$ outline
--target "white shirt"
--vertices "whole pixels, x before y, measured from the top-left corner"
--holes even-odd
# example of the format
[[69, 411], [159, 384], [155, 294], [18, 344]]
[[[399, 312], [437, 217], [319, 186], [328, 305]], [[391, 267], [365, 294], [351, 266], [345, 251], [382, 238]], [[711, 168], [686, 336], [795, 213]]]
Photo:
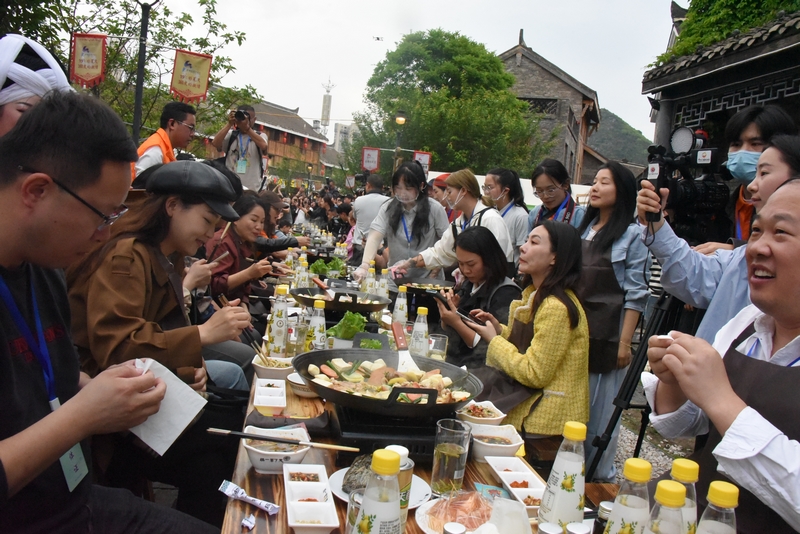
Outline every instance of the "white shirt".
[[507, 228], [513, 250], [513, 260], [515, 265], [518, 264], [520, 252], [519, 249], [526, 241], [529, 233], [528, 222], [528, 213], [523, 207], [516, 205], [512, 206], [505, 206], [502, 210], [498, 210]]
[[153, 146], [148, 149], [140, 156], [135, 165], [135, 170], [137, 178], [145, 169], [163, 163], [163, 153], [160, 146]]
[[[778, 514], [793, 528], [800, 531], [800, 443], [790, 439], [752, 408], [747, 407], [738, 415], [713, 452], [718, 464], [718, 470], [755, 495]], [[794, 366], [800, 365], [796, 360], [800, 354], [800, 336], [771, 356], [775, 322], [752, 304], [743, 309], [718, 332], [713, 346], [721, 355], [725, 354], [734, 340], [754, 321], [755, 333], [742, 342], [736, 349], [750, 357], [777, 365], [788, 366], [794, 361]], [[709, 425], [708, 417], [692, 402], [688, 401], [675, 412], [662, 415], [650, 414], [651, 425], [664, 437], [693, 436], [707, 432]], [[653, 406], [658, 379], [652, 373], [641, 373], [647, 401]]]
[[353, 203], [353, 209], [356, 220], [356, 226], [353, 235], [352, 243], [359, 245], [364, 245], [370, 229], [371, 224], [378, 214], [381, 207], [389, 198], [377, 192], [370, 192], [356, 199]]
[[[505, 254], [507, 262], [512, 262], [514, 258], [509, 234], [505, 223], [497, 210], [488, 207], [479, 200], [475, 207], [471, 218], [467, 219], [465, 214], [460, 215], [454, 222], [458, 234], [467, 227], [477, 226], [480, 220], [480, 226], [486, 227], [493, 233]], [[448, 228], [439, 241], [429, 248], [420, 253], [428, 270], [438, 267], [447, 267], [455, 263], [457, 259], [454, 248], [454, 238], [452, 230]]]

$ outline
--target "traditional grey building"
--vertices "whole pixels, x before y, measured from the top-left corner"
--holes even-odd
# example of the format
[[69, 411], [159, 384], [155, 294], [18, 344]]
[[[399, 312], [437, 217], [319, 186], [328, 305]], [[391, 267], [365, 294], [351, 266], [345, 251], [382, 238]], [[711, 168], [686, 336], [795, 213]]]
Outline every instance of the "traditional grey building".
[[546, 135], [556, 131], [556, 143], [550, 155], [563, 163], [576, 183], [590, 182], [594, 175], [588, 177], [584, 171], [584, 155], [588, 147], [587, 139], [598, 127], [600, 120], [600, 108], [596, 92], [573, 77], [526, 46], [523, 37], [523, 31], [520, 30], [518, 45], [498, 55], [505, 65], [507, 71], [515, 76], [516, 81], [511, 90], [516, 94], [518, 98], [527, 102], [531, 110], [543, 115], [540, 125]]

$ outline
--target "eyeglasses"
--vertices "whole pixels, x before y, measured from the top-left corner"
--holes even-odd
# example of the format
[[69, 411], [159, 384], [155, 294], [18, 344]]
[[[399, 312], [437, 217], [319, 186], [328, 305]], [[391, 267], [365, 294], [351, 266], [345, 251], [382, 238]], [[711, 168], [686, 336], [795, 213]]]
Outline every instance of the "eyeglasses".
[[189, 132], [195, 133], [196, 129], [196, 127], [195, 125], [191, 125], [181, 121], [178, 121], [176, 120], [177, 123], [182, 125], [186, 127], [191, 131]]
[[487, 193], [491, 192], [494, 188], [496, 186], [484, 185], [483, 188], [482, 188], [485, 193]]
[[[93, 212], [103, 219], [103, 223], [97, 227], [96, 231], [101, 231], [110, 226], [126, 213], [129, 209], [124, 203], [115, 211], [108, 215], [103, 213], [70, 189], [54, 177], [50, 176], [50, 178], [56, 185], [84, 205]], [[32, 174], [41, 172], [19, 165], [18, 169], [23, 172]]]
[[537, 190], [539, 189], [534, 190], [534, 195], [538, 198], [546, 197], [549, 198], [555, 196], [556, 192], [562, 188], [554, 186], [551, 186], [543, 191]]

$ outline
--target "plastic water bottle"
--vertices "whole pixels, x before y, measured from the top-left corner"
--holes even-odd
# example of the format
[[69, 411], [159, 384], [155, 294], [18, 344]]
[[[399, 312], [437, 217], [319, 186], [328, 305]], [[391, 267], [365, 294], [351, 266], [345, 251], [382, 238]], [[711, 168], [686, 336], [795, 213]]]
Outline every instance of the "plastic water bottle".
[[583, 444], [586, 437], [587, 428], [585, 424], [579, 422], [569, 421], [564, 424], [563, 434], [564, 438], [556, 456], [546, 488], [542, 497], [539, 513], [539, 518], [541, 522], [553, 523], [565, 526], [570, 523], [583, 521], [584, 511], [585, 471], [584, 448]]
[[707, 496], [708, 504], [700, 519], [697, 529], [697, 534], [736, 534], [736, 521], [734, 509], [738, 506], [739, 488], [732, 484], [724, 481], [711, 481]]
[[423, 357], [427, 356], [429, 341], [427, 317], [429, 310], [425, 307], [419, 307], [417, 310], [417, 318], [414, 324], [408, 349], [411, 356], [416, 356]]
[[407, 286], [398, 286], [398, 292], [393, 311], [392, 322], [398, 322], [404, 325], [408, 322], [407, 303]]
[[658, 482], [655, 494], [655, 503], [653, 507], [645, 530], [646, 534], [687, 534], [683, 519], [682, 507], [685, 505], [686, 487], [682, 484], [673, 480], [663, 480]]
[[647, 483], [651, 479], [652, 465], [648, 461], [638, 458], [631, 458], [625, 461], [623, 472], [624, 479], [616, 498], [607, 525], [606, 533], [611, 534], [623, 533], [634, 534], [642, 534], [649, 519], [649, 492], [647, 488]]
[[378, 289], [376, 292], [378, 295], [384, 298], [389, 298], [389, 269], [383, 269], [380, 277], [378, 283]]
[[286, 353], [286, 345], [288, 334], [288, 324], [287, 320], [288, 312], [288, 307], [287, 296], [290, 288], [286, 285], [278, 285], [275, 290], [276, 296], [276, 300], [273, 306], [267, 331], [269, 338], [269, 353], [270, 357], [284, 357]]
[[314, 303], [314, 309], [311, 316], [308, 332], [308, 336], [311, 341], [310, 349], [317, 350], [325, 349], [327, 344], [326, 331], [326, 323], [324, 310], [325, 308], [325, 302], [321, 300], [316, 300]]
[[297, 288], [304, 288], [310, 286], [310, 277], [308, 271], [308, 262], [300, 260], [300, 266], [296, 272], [296, 284]]
[[368, 271], [368, 273], [364, 280], [363, 280], [361, 289], [363, 293], [371, 294], [375, 294], [375, 286], [376, 282], [375, 273], [375, 269], [371, 267]]
[[305, 261], [307, 262], [308, 258], [307, 257], [307, 247], [305, 246], [301, 246], [301, 250], [299, 258], [300, 262]]
[[688, 532], [693, 533], [696, 531], [697, 519], [697, 502], [695, 485], [699, 476], [699, 465], [694, 461], [682, 458], [673, 460], [671, 471], [671, 478], [676, 481], [684, 485], [686, 489], [686, 498], [685, 503], [682, 509], [684, 526]]
[[284, 263], [289, 269], [293, 269], [294, 262], [294, 258], [293, 247], [289, 247], [287, 253], [287, 255], [284, 261]]
[[365, 490], [361, 508], [356, 521], [356, 531], [360, 534], [401, 534], [400, 494], [397, 475], [400, 469], [400, 455], [396, 452], [384, 449], [377, 449], [373, 454], [370, 473]]

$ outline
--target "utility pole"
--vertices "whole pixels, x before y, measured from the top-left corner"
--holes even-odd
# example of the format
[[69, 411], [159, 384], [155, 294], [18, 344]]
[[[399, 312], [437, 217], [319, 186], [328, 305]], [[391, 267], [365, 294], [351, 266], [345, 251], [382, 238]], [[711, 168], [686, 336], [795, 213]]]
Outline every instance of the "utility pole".
[[144, 72], [146, 60], [146, 47], [150, 10], [161, 1], [157, 0], [149, 4], [136, 0], [142, 9], [141, 33], [140, 34], [135, 95], [135, 101], [132, 131], [132, 136], [135, 143], [138, 147], [140, 139], [140, 130], [142, 119]]

